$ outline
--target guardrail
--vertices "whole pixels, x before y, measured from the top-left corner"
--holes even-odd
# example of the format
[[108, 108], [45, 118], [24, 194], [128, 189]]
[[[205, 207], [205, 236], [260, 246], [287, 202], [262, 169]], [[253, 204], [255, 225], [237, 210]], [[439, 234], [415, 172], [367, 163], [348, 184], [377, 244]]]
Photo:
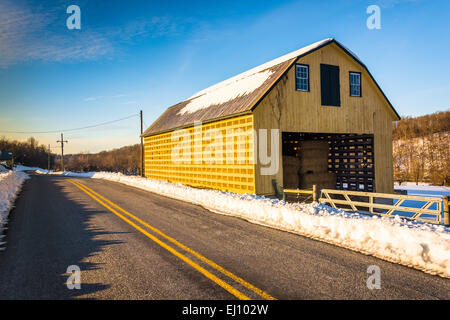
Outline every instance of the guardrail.
[[302, 198], [302, 202], [305, 202], [309, 200], [316, 201], [317, 201], [317, 196], [316, 185], [313, 185], [312, 189], [311, 190], [297, 189], [283, 189], [283, 200], [287, 200], [286, 194], [292, 194], [296, 195], [296, 198], [299, 202], [301, 194], [302, 195], [307, 195], [307, 197], [303, 199]]
[[[444, 211], [444, 225], [450, 224], [449, 213], [448, 197], [441, 198], [421, 196], [413, 196], [394, 194], [389, 194], [340, 190], [322, 189], [319, 203], [327, 203], [337, 209], [336, 205], [340, 205], [340, 209], [355, 211], [364, 211], [387, 217], [394, 217], [398, 215], [402, 218], [435, 224], [442, 224], [442, 211]], [[406, 205], [404, 201], [409, 201], [420, 202], [419, 208]], [[411, 214], [411, 216], [406, 216], [405, 213]], [[435, 204], [435, 208], [429, 209], [434, 206]], [[367, 199], [367, 202], [362, 200]], [[392, 202], [392, 204], [385, 203]]]

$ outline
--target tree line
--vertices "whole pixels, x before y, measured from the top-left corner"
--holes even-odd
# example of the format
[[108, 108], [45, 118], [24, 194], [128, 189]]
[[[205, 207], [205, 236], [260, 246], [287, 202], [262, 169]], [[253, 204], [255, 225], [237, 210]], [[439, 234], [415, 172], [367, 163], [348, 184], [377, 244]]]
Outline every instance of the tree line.
[[394, 170], [394, 179], [398, 182], [408, 181], [417, 182], [427, 182], [437, 185], [450, 185], [450, 111], [446, 111], [418, 117], [405, 117], [393, 125], [393, 148]]
[[394, 122], [393, 131], [393, 140], [420, 138], [436, 133], [445, 133], [450, 131], [450, 111], [444, 111], [417, 117], [412, 117], [404, 116], [400, 121]]
[[[125, 174], [138, 174], [140, 165], [139, 158], [139, 144], [127, 146], [108, 151], [104, 151], [97, 153], [84, 153], [64, 155], [64, 169], [68, 171], [80, 172], [99, 171], [121, 172]], [[10, 140], [4, 137], [0, 137], [0, 151], [13, 151], [14, 163], [19, 163], [25, 166], [47, 169], [50, 161], [50, 170], [59, 171], [62, 169], [61, 156], [53, 153], [45, 145], [41, 144], [32, 136], [25, 141]]]
[[[126, 146], [108, 151], [104, 151], [92, 154], [90, 153], [84, 153], [65, 155], [64, 158], [64, 162], [65, 170], [79, 172], [101, 171], [118, 172], [126, 174], [138, 174], [139, 172], [140, 163], [139, 159], [140, 149], [139, 144], [128, 146]], [[58, 168], [61, 165], [57, 164]]]
[[35, 138], [31, 137], [24, 141], [10, 140], [4, 137], [0, 137], [0, 150], [5, 151], [9, 151], [13, 152], [14, 162], [19, 163], [26, 166], [34, 167], [38, 167], [46, 169], [48, 166], [48, 161], [50, 158], [50, 166], [54, 167], [56, 155], [52, 154], [45, 145], [39, 145], [39, 142]]

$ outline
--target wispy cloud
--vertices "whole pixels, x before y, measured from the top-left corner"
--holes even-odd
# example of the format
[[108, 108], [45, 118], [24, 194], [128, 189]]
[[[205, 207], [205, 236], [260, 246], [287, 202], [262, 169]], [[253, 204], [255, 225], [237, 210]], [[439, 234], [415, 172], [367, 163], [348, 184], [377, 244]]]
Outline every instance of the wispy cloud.
[[137, 104], [137, 101], [127, 101], [120, 104], [125, 105]]
[[[6, 0], [0, 3], [0, 67], [5, 67], [18, 62], [34, 60], [48, 61], [79, 60], [93, 59], [107, 54], [113, 51], [113, 47], [110, 41], [105, 37], [98, 33], [88, 30], [72, 31], [62, 28], [53, 28], [56, 23], [61, 24], [55, 9], [53, 10], [39, 11], [39, 9], [32, 9], [26, 6], [20, 6], [14, 2]], [[58, 33], [53, 30], [64, 30]], [[65, 12], [59, 8], [58, 12]]]
[[98, 99], [102, 97], [87, 97], [89, 98], [85, 98], [84, 101], [86, 102], [98, 100]]
[[83, 101], [87, 102], [92, 101], [94, 101], [102, 99], [118, 99], [127, 97], [131, 97], [130, 96], [129, 94], [118, 94], [114, 95], [105, 95], [88, 97], [83, 99]]
[[140, 18], [121, 26], [107, 27], [94, 29], [82, 26], [82, 30], [68, 30], [65, 26], [65, 20], [66, 14], [64, 6], [58, 6], [52, 9], [21, 5], [11, 0], [1, 0], [0, 5], [0, 68], [26, 61], [73, 61], [92, 60], [114, 54], [122, 43], [139, 41], [145, 38], [152, 38], [178, 34], [183, 28], [183, 22], [174, 21], [168, 17], [158, 17]]
[[179, 33], [183, 28], [182, 23], [174, 21], [168, 17], [162, 17], [154, 16], [156, 17], [144, 18], [140, 18], [129, 23], [123, 27], [119, 28], [118, 33], [121, 39], [126, 41], [137, 40], [148, 37], [153, 38], [159, 37], [167, 35], [175, 35]]
[[128, 95], [124, 94], [119, 94], [111, 96], [111, 98], [118, 98], [125, 97]]
[[379, 0], [379, 5], [383, 8], [392, 8], [401, 3], [417, 3], [421, 1], [422, 0]]

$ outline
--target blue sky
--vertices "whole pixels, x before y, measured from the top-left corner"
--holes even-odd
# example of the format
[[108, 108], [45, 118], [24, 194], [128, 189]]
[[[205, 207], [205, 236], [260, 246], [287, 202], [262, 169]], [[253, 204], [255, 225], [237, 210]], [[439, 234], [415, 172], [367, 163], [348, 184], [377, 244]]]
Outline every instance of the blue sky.
[[[126, 117], [143, 110], [145, 126], [150, 125], [166, 108], [219, 81], [309, 44], [328, 37], [334, 37], [358, 55], [368, 67], [400, 115], [420, 115], [449, 109], [450, 77], [450, 43], [448, 35], [450, 31], [450, 1], [400, 0], [369, 1], [349, 0], [319, 1], [246, 0], [234, 1], [40, 1], [0, 0], [0, 131], [49, 131], [81, 127]], [[138, 117], [87, 130], [65, 132], [67, 152], [95, 152], [138, 142], [139, 124]], [[73, 3], [81, 8], [81, 30], [68, 30], [66, 26], [66, 8]], [[41, 142], [55, 146], [59, 133], [24, 134], [0, 132], [0, 136], [23, 139], [33, 136]], [[381, 30], [369, 30], [366, 25], [367, 17], [366, 8], [374, 3], [381, 8]]]

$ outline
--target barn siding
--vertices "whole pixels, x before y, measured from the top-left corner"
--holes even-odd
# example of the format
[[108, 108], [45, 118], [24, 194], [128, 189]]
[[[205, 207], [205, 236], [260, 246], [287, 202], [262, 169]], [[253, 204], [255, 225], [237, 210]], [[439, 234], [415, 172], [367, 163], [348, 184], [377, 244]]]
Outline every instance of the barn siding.
[[[299, 59], [298, 63], [309, 65], [310, 73], [310, 92], [295, 91], [295, 70], [294, 66], [285, 74], [271, 91], [267, 94], [254, 111], [254, 129], [273, 129], [277, 128], [281, 131], [327, 133], [337, 133], [374, 134], [375, 164], [375, 176], [376, 192], [393, 193], [392, 136], [391, 122], [396, 116], [378, 88], [364, 68], [342, 50], [333, 43]], [[320, 63], [340, 66], [340, 85], [341, 107], [321, 106]], [[255, 164], [256, 176], [256, 194], [274, 194], [272, 179], [276, 179], [279, 186], [283, 184], [282, 158], [281, 154], [282, 138], [280, 133], [279, 142], [280, 171], [272, 176], [260, 176], [260, 163]], [[349, 71], [361, 72], [362, 92], [362, 97], [350, 97], [349, 90]]]
[[[181, 130], [173, 131], [146, 137], [144, 141], [145, 167], [145, 177], [162, 180], [194, 186], [240, 193], [255, 193], [253, 130], [253, 114], [206, 123], [201, 126], [201, 138], [199, 130], [195, 132], [194, 125]], [[190, 153], [188, 158], [183, 158], [182, 163], [174, 163], [172, 155], [173, 150], [180, 141], [182, 135], [186, 142], [190, 139], [189, 146]], [[227, 130], [232, 130], [237, 134], [232, 143], [235, 151], [227, 150], [226, 145]], [[201, 153], [203, 159], [199, 161], [200, 148], [193, 146], [201, 139], [202, 149]], [[205, 157], [205, 150], [208, 146], [212, 151], [209, 157]], [[217, 163], [216, 153], [222, 156], [223, 163]], [[227, 163], [227, 153], [234, 159], [232, 163]], [[221, 138], [223, 147], [219, 147]], [[182, 150], [179, 155], [183, 156]]]

